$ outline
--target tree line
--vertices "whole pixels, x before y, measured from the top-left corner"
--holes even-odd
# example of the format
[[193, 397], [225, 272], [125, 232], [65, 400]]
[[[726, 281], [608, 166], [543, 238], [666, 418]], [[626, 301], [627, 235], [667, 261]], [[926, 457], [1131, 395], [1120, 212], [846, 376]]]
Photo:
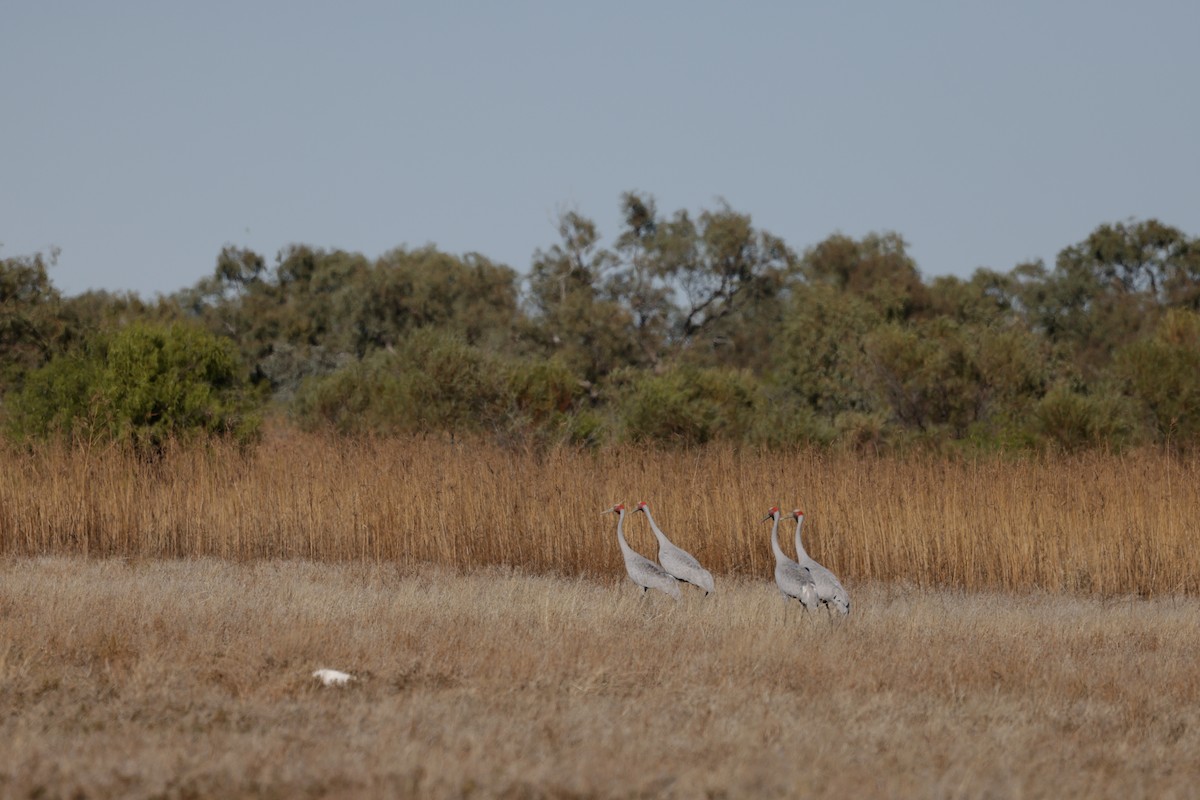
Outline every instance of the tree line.
[[121, 440], [152, 448], [178, 436], [229, 435], [251, 444], [266, 416], [349, 435], [436, 432], [481, 434], [517, 443], [647, 441], [691, 445], [719, 439], [762, 446], [827, 445], [876, 450], [913, 447], [998, 449], [1120, 447], [1153, 444], [1186, 449], [1200, 443], [1200, 241], [1156, 220], [1107, 223], [1059, 253], [1052, 268], [1040, 261], [925, 280], [898, 233], [834, 234], [800, 253], [729, 206], [663, 214], [648, 194], [630, 192], [621, 196], [622, 225], [615, 238], [605, 242], [593, 220], [573, 211], [559, 217], [557, 241], [535, 252], [524, 273], [475, 253], [455, 256], [433, 247], [395, 249], [373, 260], [355, 252], [291, 245], [269, 260], [250, 249], [228, 246], [217, 255], [214, 271], [187, 289], [157, 299], [99, 291], [64, 297], [48, 278], [54, 253], [0, 259], [0, 421], [14, 439]]

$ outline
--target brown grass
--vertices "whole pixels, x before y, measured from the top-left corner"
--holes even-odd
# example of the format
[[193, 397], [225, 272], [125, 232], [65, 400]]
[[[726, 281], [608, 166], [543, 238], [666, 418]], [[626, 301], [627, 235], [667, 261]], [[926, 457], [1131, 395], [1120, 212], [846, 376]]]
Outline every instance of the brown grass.
[[[628, 581], [551, 577], [495, 568], [464, 575], [433, 567], [266, 561], [29, 559], [8, 557], [0, 569], [0, 797], [796, 797], [1189, 797], [1200, 783], [1200, 675], [1193, 666], [1200, 639], [1200, 600], [1106, 600], [1065, 595], [973, 593], [858, 582], [855, 615], [839, 625], [792, 610], [787, 620], [769, 578], [727, 578], [712, 598], [643, 596]], [[309, 674], [319, 666], [346, 669], [360, 678], [344, 690], [319, 688]]]
[[[566, 449], [525, 453], [474, 443], [411, 439], [357, 442], [278, 433], [249, 456], [223, 447], [176, 449], [149, 465], [115, 449], [0, 451], [0, 553], [147, 557], [294, 558], [467, 568], [482, 565], [511, 565], [537, 574], [619, 576], [622, 566], [609, 519], [597, 514], [616, 501], [650, 500], [663, 529], [721, 576], [771, 576], [768, 529], [758, 522], [771, 504], [806, 508], [808, 549], [850, 582], [887, 581], [982, 590], [1044, 590], [1120, 595], [1200, 594], [1200, 461], [1155, 453], [963, 460], [920, 456], [867, 459], [823, 452], [763, 453], [718, 446], [686, 452], [621, 448], [593, 454]], [[633, 546], [653, 556], [653, 541], [642, 519], [634, 518], [628, 534]]]

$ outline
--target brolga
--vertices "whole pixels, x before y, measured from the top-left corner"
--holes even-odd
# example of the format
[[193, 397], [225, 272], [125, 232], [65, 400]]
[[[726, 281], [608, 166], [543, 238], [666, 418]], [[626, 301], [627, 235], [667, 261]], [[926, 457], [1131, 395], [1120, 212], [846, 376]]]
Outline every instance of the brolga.
[[701, 566], [697, 559], [681, 548], [672, 543], [657, 525], [646, 502], [639, 502], [635, 512], [644, 513], [658, 542], [658, 560], [661, 567], [678, 581], [692, 584], [704, 590], [706, 596], [714, 590], [714, 582], [712, 574]]
[[622, 552], [627, 572], [631, 580], [646, 592], [651, 588], [659, 590], [677, 599], [681, 596], [677, 581], [658, 565], [633, 550], [628, 544], [623, 533], [623, 523], [626, 511], [624, 504], [617, 504], [603, 513], [614, 513], [618, 514], [617, 529], [617, 539]]
[[835, 610], [844, 616], [850, 612], [850, 600], [848, 594], [834, 573], [810, 557], [802, 545], [801, 530], [805, 514], [799, 509], [794, 509], [792, 515], [796, 522], [794, 538], [798, 564], [808, 569], [814, 580], [819, 602], [831, 613]]
[[775, 580], [785, 602], [784, 610], [786, 614], [786, 603], [789, 598], [796, 598], [807, 611], [816, 608], [819, 602], [815, 583], [808, 569], [786, 556], [779, 543], [778, 531], [781, 514], [779, 507], [772, 507], [762, 521], [773, 520], [771, 536], [771, 543], [776, 562], [775, 571]]

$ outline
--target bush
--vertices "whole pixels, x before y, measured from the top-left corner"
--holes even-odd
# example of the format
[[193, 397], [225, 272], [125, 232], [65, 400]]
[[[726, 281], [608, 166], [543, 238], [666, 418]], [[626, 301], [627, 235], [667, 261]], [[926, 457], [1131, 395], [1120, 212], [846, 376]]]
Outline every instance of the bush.
[[633, 441], [653, 441], [688, 445], [699, 444], [718, 438], [744, 440], [754, 423], [757, 384], [747, 373], [721, 368], [705, 368], [681, 366], [657, 375], [645, 373], [635, 374], [627, 384], [618, 388], [618, 411], [624, 426], [625, 437]]
[[535, 360], [515, 361], [510, 364], [507, 371], [508, 384], [515, 410], [534, 426], [553, 425], [575, 409], [584, 395], [584, 385], [579, 376], [571, 370], [558, 358], [547, 360]]
[[207, 435], [231, 436], [245, 444], [257, 437], [260, 421], [253, 412], [254, 402], [230, 341], [182, 324], [168, 327], [136, 323], [111, 334], [99, 336], [79, 350], [57, 356], [30, 375], [16, 399], [10, 421], [11, 432], [19, 438], [63, 436], [73, 439], [107, 440], [131, 443], [140, 449], [158, 450], [168, 439]]
[[1118, 448], [1128, 441], [1131, 431], [1128, 408], [1121, 397], [1110, 394], [1089, 395], [1076, 391], [1065, 384], [1059, 384], [1050, 390], [1037, 405], [1034, 416], [1034, 425], [1036, 432], [1044, 443], [1061, 450], [1069, 452], [1091, 447], [1107, 445]]
[[301, 385], [292, 409], [302, 426], [311, 429], [328, 426], [346, 434], [441, 431], [473, 431], [491, 428], [501, 421], [507, 407], [505, 382], [492, 357], [454, 336], [423, 329], [406, 338], [395, 350], [376, 352], [325, 377], [309, 379]]
[[1156, 439], [1179, 446], [1194, 446], [1200, 443], [1200, 315], [1186, 310], [1170, 310], [1151, 338], [1139, 340], [1119, 351], [1115, 361], [1115, 371], [1122, 380], [1125, 391], [1133, 399]]
[[593, 419], [575, 421], [573, 414], [584, 390], [577, 376], [558, 361], [521, 361], [506, 359], [466, 343], [460, 336], [423, 328], [406, 337], [393, 351], [378, 351], [327, 376], [304, 383], [292, 407], [296, 417], [305, 428], [330, 427], [345, 434], [414, 432], [561, 433], [572, 439], [589, 439], [597, 432]]

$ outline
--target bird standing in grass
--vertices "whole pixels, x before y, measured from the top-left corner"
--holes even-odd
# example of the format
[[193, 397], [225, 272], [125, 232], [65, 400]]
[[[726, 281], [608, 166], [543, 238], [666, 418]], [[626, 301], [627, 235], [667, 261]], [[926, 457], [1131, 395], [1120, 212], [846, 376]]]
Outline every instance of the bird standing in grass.
[[794, 509], [792, 515], [796, 522], [794, 539], [797, 556], [797, 562], [800, 566], [808, 569], [814, 581], [819, 601], [831, 613], [835, 610], [844, 616], [850, 612], [850, 600], [848, 594], [834, 573], [810, 557], [802, 545], [801, 530], [805, 514], [799, 509]]
[[643, 588], [644, 593], [652, 588], [659, 590], [677, 599], [680, 599], [680, 590], [675, 579], [655, 563], [637, 553], [628, 545], [623, 533], [623, 523], [626, 511], [624, 504], [617, 504], [603, 513], [614, 513], [618, 514], [617, 531], [617, 539], [623, 555], [627, 572], [632, 581]]
[[776, 559], [775, 574], [776, 583], [784, 597], [785, 603], [790, 598], [795, 598], [808, 610], [815, 609], [819, 602], [815, 583], [810, 571], [786, 556], [779, 544], [778, 531], [781, 514], [779, 507], [772, 507], [762, 521], [773, 520], [771, 539], [772, 549]]
[[706, 596], [714, 590], [714, 582], [712, 574], [701, 566], [696, 558], [671, 542], [656, 524], [646, 502], [639, 502], [635, 512], [644, 513], [657, 540], [659, 548], [658, 557], [659, 564], [669, 574], [679, 581], [690, 583], [704, 590]]

